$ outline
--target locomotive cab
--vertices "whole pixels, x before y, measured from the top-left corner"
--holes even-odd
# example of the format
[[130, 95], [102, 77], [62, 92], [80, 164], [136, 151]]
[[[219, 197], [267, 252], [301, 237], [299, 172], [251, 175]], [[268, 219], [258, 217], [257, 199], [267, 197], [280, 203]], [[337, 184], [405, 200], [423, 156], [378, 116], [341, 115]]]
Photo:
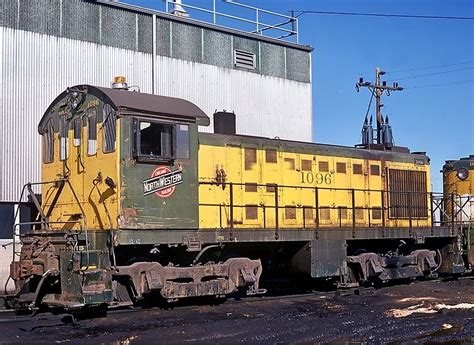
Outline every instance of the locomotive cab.
[[[38, 130], [42, 137], [43, 159], [41, 188], [42, 199], [41, 206], [29, 183], [28, 188], [38, 207], [40, 215], [31, 232], [22, 237], [23, 248], [18, 259], [11, 264], [11, 277], [16, 281], [16, 295], [23, 297], [14, 303], [25, 306], [44, 304], [66, 306], [109, 303], [113, 298], [112, 273], [111, 267], [130, 263], [115, 255], [114, 248], [124, 244], [130, 247], [141, 244], [147, 229], [176, 229], [197, 230], [198, 218], [197, 155], [198, 146], [197, 131], [198, 125], [209, 125], [209, 118], [196, 106], [186, 100], [86, 85], [70, 87], [53, 101], [39, 123]], [[133, 235], [136, 228], [141, 230], [141, 236]], [[127, 235], [120, 237], [117, 230], [123, 230]]]
[[[53, 229], [66, 230], [84, 228], [91, 231], [100, 231], [122, 228], [127, 229], [142, 228], [197, 228], [198, 219], [197, 200], [197, 125], [209, 125], [209, 119], [198, 107], [184, 100], [119, 90], [80, 85], [70, 88], [59, 96], [49, 107], [39, 125], [39, 131], [43, 138], [43, 166], [42, 173], [44, 181], [56, 181], [54, 185], [42, 184], [43, 208], [46, 212], [47, 222]], [[64, 182], [57, 184], [58, 176]]]

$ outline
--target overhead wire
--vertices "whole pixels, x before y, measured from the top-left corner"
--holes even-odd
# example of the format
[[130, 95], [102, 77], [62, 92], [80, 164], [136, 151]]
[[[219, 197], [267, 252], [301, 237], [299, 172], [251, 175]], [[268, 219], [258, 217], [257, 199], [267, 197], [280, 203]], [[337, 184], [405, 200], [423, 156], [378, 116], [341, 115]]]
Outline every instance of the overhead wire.
[[446, 16], [424, 15], [418, 15], [398, 14], [376, 13], [352, 12], [323, 11], [303, 10], [298, 10], [299, 14], [295, 16], [298, 17], [304, 14], [311, 14], [334, 15], [359, 16], [385, 17], [400, 18], [432, 19], [453, 20], [474, 20], [474, 17], [456, 16]]
[[428, 85], [412, 86], [404, 87], [405, 91], [407, 89], [415, 89], [426, 88], [443, 86], [459, 84], [470, 83], [474, 82], [474, 79], [470, 80], [467, 80], [454, 82], [444, 83], [434, 84]]
[[[461, 68], [452, 70], [436, 72], [425, 74], [411, 76], [399, 78], [396, 79], [397, 81], [402, 80], [413, 79], [417, 78], [430, 76], [435, 75], [450, 73], [467, 70], [471, 70], [474, 69], [474, 67], [467, 67], [465, 68]], [[395, 80], [386, 80], [389, 82]]]
[[423, 70], [430, 69], [444, 68], [447, 67], [462, 65], [470, 64], [474, 63], [474, 59], [473, 61], [469, 61], [456, 63], [446, 64], [433, 66], [414, 68], [406, 69], [402, 70], [386, 71], [384, 72], [387, 74], [401, 73], [408, 72]]

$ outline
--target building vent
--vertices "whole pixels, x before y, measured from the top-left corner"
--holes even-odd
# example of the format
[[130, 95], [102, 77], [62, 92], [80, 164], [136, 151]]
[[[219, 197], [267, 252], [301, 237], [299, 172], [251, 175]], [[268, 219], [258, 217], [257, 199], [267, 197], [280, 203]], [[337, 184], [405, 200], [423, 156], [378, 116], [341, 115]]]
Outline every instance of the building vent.
[[240, 50], [234, 50], [234, 65], [237, 67], [248, 69], [252, 69], [252, 70], [256, 68], [256, 58], [255, 54], [248, 52], [247, 52]]

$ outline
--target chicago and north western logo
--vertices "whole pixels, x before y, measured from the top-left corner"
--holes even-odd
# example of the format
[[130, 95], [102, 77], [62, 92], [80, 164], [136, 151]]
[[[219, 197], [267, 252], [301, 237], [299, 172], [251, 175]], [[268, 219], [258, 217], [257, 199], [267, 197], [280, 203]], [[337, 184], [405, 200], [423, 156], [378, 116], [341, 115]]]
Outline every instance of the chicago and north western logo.
[[182, 170], [177, 170], [171, 171], [168, 167], [164, 166], [158, 166], [152, 173], [150, 179], [143, 181], [144, 196], [149, 195], [155, 193], [158, 197], [165, 198], [171, 196], [174, 192], [177, 185], [183, 182], [183, 177]]

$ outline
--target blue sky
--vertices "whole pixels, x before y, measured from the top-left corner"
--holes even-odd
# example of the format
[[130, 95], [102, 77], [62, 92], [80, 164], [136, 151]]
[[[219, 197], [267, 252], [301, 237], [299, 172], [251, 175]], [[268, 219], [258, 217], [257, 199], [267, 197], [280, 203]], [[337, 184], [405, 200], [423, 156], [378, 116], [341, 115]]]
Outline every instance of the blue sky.
[[[387, 72], [385, 79], [398, 81], [406, 89], [383, 99], [383, 114], [389, 116], [397, 146], [407, 146], [413, 151], [426, 151], [431, 158], [433, 188], [438, 191], [442, 188], [440, 170], [446, 159], [456, 159], [474, 153], [474, 20], [449, 20], [306, 14], [301, 16], [299, 21], [300, 43], [314, 47], [312, 58], [313, 96], [313, 141], [318, 142], [353, 146], [360, 141], [360, 130], [370, 96], [369, 91], [364, 89], [357, 93], [354, 86], [360, 76], [369, 81], [373, 81], [377, 65]], [[400, 0], [396, 1], [380, 0], [296, 0], [292, 1], [240, 0], [240, 2], [281, 13], [288, 14], [290, 10], [302, 10], [420, 15], [474, 17], [474, 0]], [[253, 12], [217, 1], [222, 10], [249, 18], [253, 16]], [[160, 9], [165, 8], [161, 0], [121, 0], [130, 3]], [[211, 0], [183, 0], [184, 3], [210, 7]], [[432, 87], [423, 87], [437, 84], [456, 83], [462, 81], [470, 82]], [[452, 72], [420, 77], [416, 76], [447, 71]], [[437, 68], [421, 69], [439, 65], [453, 65]], [[419, 69], [421, 70], [394, 73], [406, 69]]]

